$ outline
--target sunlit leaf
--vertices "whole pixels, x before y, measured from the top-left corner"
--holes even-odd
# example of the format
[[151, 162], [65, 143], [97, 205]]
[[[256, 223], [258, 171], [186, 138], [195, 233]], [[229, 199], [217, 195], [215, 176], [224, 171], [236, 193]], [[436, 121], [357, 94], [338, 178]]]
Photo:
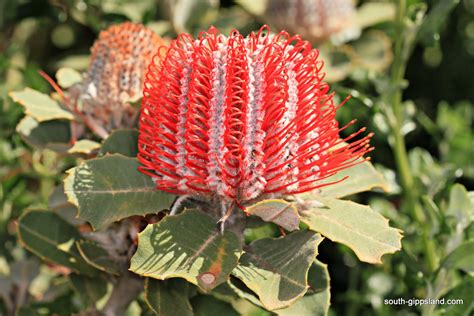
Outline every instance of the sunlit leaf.
[[25, 108], [25, 114], [32, 116], [36, 121], [41, 122], [55, 119], [59, 119], [74, 120], [74, 115], [70, 112], [61, 108], [58, 102], [53, 99], [49, 96], [29, 88], [25, 88], [24, 90], [20, 91], [10, 92], [9, 95], [13, 100], [21, 105]]
[[257, 203], [246, 208], [246, 210], [249, 214], [257, 216], [268, 222], [272, 222], [280, 226], [289, 231], [293, 231], [298, 229], [299, 224], [300, 220], [297, 209], [295, 205], [284, 200], [276, 200], [264, 200]]
[[226, 281], [230, 273], [235, 267], [241, 252], [241, 247], [238, 237], [232, 232], [227, 230], [222, 234], [218, 229], [215, 220], [206, 214], [196, 210], [187, 210], [178, 215], [166, 217], [157, 224], [148, 225], [146, 229], [139, 234], [138, 249], [132, 258], [130, 270], [138, 274], [159, 279], [166, 279], [176, 277], [181, 277], [205, 290], [209, 290]]
[[56, 76], [56, 78], [58, 83], [62, 88], [66, 89], [72, 86], [77, 83], [81, 82], [83, 78], [81, 74], [75, 70], [71, 68], [61, 68], [57, 71]]
[[320, 206], [316, 205], [300, 213], [302, 222], [308, 225], [310, 229], [320, 233], [331, 240], [346, 245], [354, 251], [359, 260], [370, 263], [382, 263], [381, 258], [384, 254], [393, 253], [401, 249], [401, 240], [402, 236], [400, 230], [390, 227], [387, 219], [367, 206], [348, 201], [326, 198], [322, 198], [318, 201], [324, 205]]
[[357, 24], [362, 28], [364, 28], [381, 22], [393, 20], [395, 17], [395, 6], [393, 3], [383, 2], [368, 2], [359, 7], [357, 11], [356, 20]]
[[262, 16], [265, 12], [267, 5], [268, 0], [253, 1], [251, 0], [236, 0], [236, 3], [240, 5], [246, 10], [250, 12], [252, 14], [258, 16]]
[[341, 182], [322, 187], [316, 192], [312, 192], [306, 193], [300, 196], [312, 196], [316, 193], [324, 197], [330, 197], [339, 198], [361, 192], [367, 191], [377, 187], [388, 190], [387, 183], [380, 173], [376, 170], [370, 162], [363, 162], [352, 167], [341, 171], [331, 177], [320, 182], [321, 184], [335, 182], [347, 176], [348, 178]]
[[83, 140], [76, 141], [72, 147], [68, 149], [68, 153], [75, 154], [89, 154], [102, 146], [98, 143], [87, 139], [83, 139]]

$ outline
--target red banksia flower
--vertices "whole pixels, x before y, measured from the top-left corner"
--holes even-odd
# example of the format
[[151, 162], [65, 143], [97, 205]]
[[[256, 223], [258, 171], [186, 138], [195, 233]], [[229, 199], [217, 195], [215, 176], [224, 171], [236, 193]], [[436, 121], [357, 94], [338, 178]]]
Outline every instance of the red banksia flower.
[[82, 105], [82, 111], [90, 122], [94, 125], [94, 129], [98, 129], [99, 136], [105, 137], [108, 132], [117, 127], [129, 127], [134, 125], [137, 110], [130, 105], [142, 96], [143, 84], [147, 67], [155, 52], [156, 46], [164, 45], [164, 41], [154, 32], [140, 24], [126, 22], [121, 24], [114, 25], [101, 32], [91, 49], [91, 59], [87, 75], [78, 92]]
[[333, 100], [333, 94], [328, 94], [329, 86], [323, 82], [322, 61], [318, 59], [318, 51], [298, 36], [290, 37], [285, 31], [271, 36], [267, 27], [244, 37], [235, 30], [228, 36], [221, 35], [212, 27], [195, 39], [183, 33], [167, 47], [161, 47], [146, 76], [140, 121], [139, 152], [138, 158], [142, 164], [141, 171], [153, 177], [159, 189], [177, 194], [214, 195], [239, 204], [270, 193], [282, 195], [305, 192], [322, 186], [319, 181], [362, 161], [361, 157], [371, 149], [368, 144], [371, 134], [350, 144], [344, 143], [366, 129], [364, 128], [345, 139], [339, 137], [340, 128], [335, 118], [338, 107]]

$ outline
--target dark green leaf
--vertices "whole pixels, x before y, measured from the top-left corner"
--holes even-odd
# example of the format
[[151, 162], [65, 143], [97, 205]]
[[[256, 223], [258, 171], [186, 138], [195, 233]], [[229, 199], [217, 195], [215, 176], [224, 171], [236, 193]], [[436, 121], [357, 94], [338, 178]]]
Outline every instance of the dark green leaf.
[[445, 25], [451, 11], [459, 4], [460, 0], [441, 0], [436, 2], [436, 5], [433, 6], [424, 20], [417, 34], [418, 39], [426, 46], [432, 46], [439, 41], [440, 35], [439, 35]]
[[233, 232], [226, 230], [222, 235], [216, 227], [216, 220], [198, 210], [187, 210], [178, 215], [166, 217], [157, 224], [149, 225], [139, 236], [138, 249], [132, 258], [130, 270], [138, 274], [159, 279], [166, 279], [176, 277], [181, 277], [207, 291], [226, 281], [230, 273], [235, 267], [241, 252], [241, 246], [238, 238]]
[[72, 274], [68, 276], [74, 289], [80, 296], [85, 306], [90, 306], [102, 298], [107, 292], [107, 282], [102, 278], [95, 277], [93, 278], [81, 275], [76, 274]]
[[[471, 316], [474, 311], [474, 301], [473, 297], [474, 289], [474, 277], [472, 276], [466, 275], [460, 283], [446, 294], [443, 297], [446, 305], [442, 305], [440, 309], [443, 309], [443, 315], [450, 316]], [[447, 300], [461, 300], [459, 301], [451, 301], [452, 304], [447, 304]], [[456, 302], [456, 304], [452, 303]]]
[[138, 152], [138, 131], [135, 129], [119, 129], [112, 132], [108, 138], [104, 141], [102, 145], [99, 153], [104, 154], [108, 153], [111, 154], [116, 153], [121, 154], [125, 156], [132, 157], [136, 157]]
[[240, 314], [229, 304], [209, 295], [198, 295], [191, 300], [195, 316], [223, 316], [221, 315], [230, 316], [239, 316]]
[[113, 260], [107, 251], [101, 247], [97, 243], [87, 240], [82, 240], [78, 242], [77, 241], [76, 245], [81, 255], [87, 263], [99, 270], [112, 274], [119, 275], [122, 270], [117, 262]]
[[257, 295], [265, 308], [269, 310], [281, 309], [290, 305], [306, 293], [308, 287], [307, 278], [308, 271], [317, 254], [317, 247], [323, 238], [318, 234], [307, 230], [294, 232], [284, 237], [276, 239], [263, 239], [253, 242], [242, 256], [238, 266], [231, 273], [242, 281], [245, 285]]
[[49, 209], [50, 209], [62, 218], [69, 223], [73, 225], [80, 225], [85, 223], [84, 221], [76, 217], [77, 213], [77, 208], [72, 204], [68, 202], [67, 197], [64, 192], [64, 188], [62, 184], [54, 188], [53, 193], [49, 196], [48, 203]]
[[70, 202], [78, 207], [79, 211], [78, 217], [90, 222], [96, 229], [115, 221], [134, 215], [143, 215], [156, 213], [169, 207], [174, 200], [174, 196], [156, 189], [151, 177], [143, 174], [137, 170], [139, 164], [136, 159], [114, 154], [99, 158], [87, 160], [76, 167], [67, 171], [68, 175], [64, 181], [65, 185], [65, 192]]
[[39, 122], [30, 116], [26, 116], [18, 123], [16, 130], [25, 140], [25, 141], [33, 146], [50, 149], [59, 152], [66, 152], [70, 146], [69, 142], [71, 138], [70, 131], [70, 124], [68, 121], [60, 120], [56, 120], [41, 122]]
[[53, 212], [35, 210], [28, 212], [20, 218], [18, 225], [18, 234], [21, 241], [26, 248], [41, 258], [51, 262], [65, 266], [76, 272], [88, 275], [94, 275], [98, 272], [87, 264], [82, 258], [76, 248], [75, 242], [82, 240], [82, 238], [76, 229]]
[[461, 244], [450, 253], [443, 261], [439, 266], [448, 270], [455, 269], [459, 269], [463, 270], [468, 273], [474, 273], [474, 240], [470, 240], [472, 241], [467, 241]]
[[[179, 290], [167, 281], [161, 281], [150, 278], [146, 278], [145, 285], [145, 300], [148, 305], [157, 315], [164, 316], [182, 316], [193, 316], [193, 310], [189, 301], [187, 293]], [[179, 281], [185, 282], [183, 279]]]

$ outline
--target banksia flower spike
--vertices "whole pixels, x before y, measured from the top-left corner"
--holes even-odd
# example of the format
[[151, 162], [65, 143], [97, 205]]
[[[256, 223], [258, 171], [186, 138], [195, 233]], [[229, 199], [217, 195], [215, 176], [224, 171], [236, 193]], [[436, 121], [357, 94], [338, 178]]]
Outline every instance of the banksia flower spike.
[[268, 194], [279, 195], [302, 193], [323, 186], [319, 181], [362, 161], [364, 154], [371, 150], [368, 144], [371, 134], [349, 144], [345, 143], [365, 130], [364, 128], [344, 139], [339, 138], [340, 129], [335, 118], [337, 108], [327, 85], [324, 81], [323, 62], [318, 59], [318, 51], [312, 48], [310, 43], [283, 31], [276, 35], [271, 35], [267, 27], [246, 37], [234, 31], [226, 37], [212, 27], [195, 39], [183, 33], [167, 47], [161, 47], [150, 66], [146, 77], [140, 119], [139, 154], [140, 170], [152, 177], [159, 189], [181, 195], [204, 196], [218, 196], [221, 201], [239, 206]]
[[266, 17], [270, 23], [276, 27], [285, 29], [303, 35], [305, 39], [315, 42], [320, 42], [330, 38], [337, 43], [356, 38], [360, 35], [360, 29], [356, 22], [356, 8], [353, 0], [273, 0], [268, 3], [266, 11]]
[[154, 32], [140, 24], [126, 22], [121, 24], [114, 25], [101, 32], [98, 39], [91, 48], [91, 60], [85, 80], [72, 91], [79, 110], [88, 124], [98, 136], [105, 138], [111, 130], [120, 127], [132, 127], [135, 123], [138, 110], [131, 105], [141, 97], [144, 79], [147, 67], [155, 51], [156, 46], [164, 45], [164, 41]]

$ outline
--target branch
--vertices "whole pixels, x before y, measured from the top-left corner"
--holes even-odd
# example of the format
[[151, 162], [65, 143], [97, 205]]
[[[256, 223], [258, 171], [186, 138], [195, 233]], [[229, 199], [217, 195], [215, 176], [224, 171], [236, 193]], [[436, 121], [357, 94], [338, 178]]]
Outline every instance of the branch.
[[114, 286], [112, 293], [102, 311], [105, 316], [112, 316], [123, 315], [132, 301], [136, 299], [143, 289], [144, 288], [143, 279], [132, 273], [127, 271], [122, 275], [118, 278], [117, 282]]

